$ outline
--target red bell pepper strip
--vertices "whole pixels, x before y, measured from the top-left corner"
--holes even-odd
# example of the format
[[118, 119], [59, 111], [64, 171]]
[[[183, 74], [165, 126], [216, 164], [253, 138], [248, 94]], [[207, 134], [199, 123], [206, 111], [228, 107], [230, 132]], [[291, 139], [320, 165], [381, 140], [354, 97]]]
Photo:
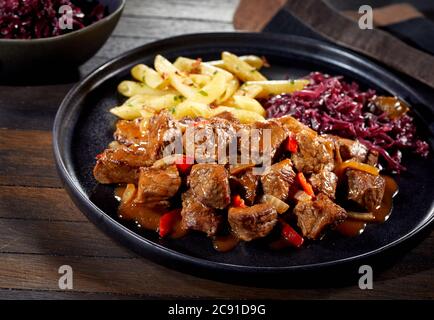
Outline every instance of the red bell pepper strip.
[[160, 237], [164, 237], [170, 233], [175, 225], [175, 224], [179, 218], [180, 214], [180, 209], [175, 209], [165, 213], [160, 217], [159, 226], [159, 233]]
[[298, 248], [303, 244], [304, 240], [304, 238], [297, 233], [289, 224], [285, 223], [283, 223], [282, 234], [283, 238], [291, 245], [297, 248]]
[[245, 208], [246, 206], [243, 199], [239, 196], [241, 195], [236, 195], [232, 197], [232, 206], [234, 207]]
[[298, 172], [300, 173], [297, 173], [297, 179], [299, 183], [305, 192], [309, 195], [313, 197], [314, 196], [314, 192], [312, 187], [310, 183], [307, 182], [305, 177], [303, 173], [302, 172]]
[[206, 125], [210, 122], [207, 120], [199, 120], [201, 121], [197, 121], [193, 123], [193, 127], [201, 126], [204, 125]]
[[286, 146], [286, 150], [292, 153], [296, 153], [298, 149], [298, 144], [296, 139], [294, 135], [290, 135], [287, 139]]
[[189, 156], [182, 155], [182, 157], [176, 161], [176, 165], [178, 170], [181, 174], [188, 174], [191, 168], [194, 163], [194, 159], [191, 157], [187, 157]]

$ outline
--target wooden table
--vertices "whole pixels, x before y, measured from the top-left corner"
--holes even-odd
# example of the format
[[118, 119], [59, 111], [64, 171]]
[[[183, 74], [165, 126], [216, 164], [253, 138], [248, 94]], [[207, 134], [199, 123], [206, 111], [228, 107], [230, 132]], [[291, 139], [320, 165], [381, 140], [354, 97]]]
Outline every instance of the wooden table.
[[[287, 285], [274, 289], [272, 285], [238, 284], [215, 281], [189, 275], [163, 267], [138, 256], [107, 237], [92, 224], [74, 207], [58, 179], [52, 157], [51, 132], [54, 117], [60, 102], [73, 84], [69, 83], [58, 85], [18, 86], [0, 86], [0, 298], [12, 299], [35, 298], [170, 298], [175, 297], [190, 298], [316, 298], [434, 298], [434, 270], [433, 265], [434, 233], [428, 232], [381, 272], [374, 270], [375, 275], [374, 290], [359, 290], [356, 280], [343, 284], [339, 282], [326, 285], [309, 281], [295, 286]], [[211, 31], [229, 31], [233, 29], [231, 19], [238, 0], [203, 1], [181, 0], [128, 0], [123, 17], [111, 38], [98, 54], [79, 70], [84, 75], [105, 61], [127, 50], [154, 40], [178, 34]], [[60, 290], [58, 284], [59, 277], [58, 270], [61, 265], [70, 265], [73, 269], [74, 289], [67, 291]]]

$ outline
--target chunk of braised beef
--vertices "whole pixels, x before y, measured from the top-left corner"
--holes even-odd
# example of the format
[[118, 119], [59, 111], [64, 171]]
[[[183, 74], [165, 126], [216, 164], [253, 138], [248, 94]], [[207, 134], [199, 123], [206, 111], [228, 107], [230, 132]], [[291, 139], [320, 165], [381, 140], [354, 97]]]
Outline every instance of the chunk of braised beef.
[[364, 172], [356, 170], [347, 170], [346, 175], [348, 183], [348, 199], [355, 202], [362, 207], [370, 211], [374, 210], [380, 206], [384, 195], [385, 185], [385, 179], [379, 175], [374, 175]]
[[208, 236], [212, 236], [216, 234], [222, 224], [223, 218], [220, 214], [217, 213], [215, 209], [209, 207], [204, 204], [196, 198], [191, 190], [189, 190], [182, 195], [182, 209], [181, 214], [182, 218], [181, 223], [181, 227], [186, 230], [194, 230], [206, 233]]
[[271, 195], [283, 201], [287, 201], [289, 199], [294, 195], [297, 190], [297, 188], [295, 180], [296, 174], [293, 169], [291, 160], [286, 159], [274, 164], [270, 168], [268, 172], [261, 176], [261, 180], [262, 188], [265, 194]]
[[156, 114], [148, 120], [146, 126], [142, 129], [143, 135], [143, 141], [140, 145], [148, 155], [148, 157], [154, 161], [163, 158], [165, 148], [177, 139], [181, 142], [182, 133], [178, 125], [167, 110], [163, 110]]
[[337, 141], [339, 149], [340, 154], [343, 161], [351, 159], [356, 161], [359, 162], [365, 162], [368, 154], [368, 150], [367, 147], [362, 144], [357, 140], [353, 140], [342, 138], [337, 138]]
[[288, 115], [286, 115], [281, 117], [273, 119], [283, 125], [289, 132], [296, 134], [302, 131], [304, 131], [310, 134], [317, 135], [316, 131], [313, 130], [301, 122], [297, 120], [293, 117]]
[[231, 181], [239, 192], [242, 197], [247, 205], [252, 205], [255, 201], [257, 195], [257, 191], [259, 182], [259, 175], [254, 174], [251, 167], [238, 176], [232, 176]]
[[293, 212], [297, 219], [297, 225], [301, 230], [304, 237], [314, 240], [319, 239], [326, 229], [331, 228], [346, 219], [347, 215], [344, 209], [336, 204], [325, 195], [320, 193], [314, 200], [299, 201], [295, 207]]
[[115, 149], [106, 149], [104, 152], [97, 156], [97, 161], [93, 171], [94, 176], [97, 181], [102, 184], [123, 183], [136, 183], [139, 175], [139, 168], [152, 165], [153, 161], [144, 151], [143, 149], [130, 146], [128, 147], [121, 145]]
[[127, 145], [131, 145], [133, 144], [138, 145], [144, 142], [143, 139], [140, 128], [140, 124], [142, 120], [139, 118], [134, 120], [121, 120], [117, 121], [116, 126], [116, 130], [114, 134], [115, 140], [123, 144]]
[[231, 112], [225, 111], [224, 111], [220, 113], [215, 115], [214, 118], [218, 118], [226, 120], [234, 124], [240, 124], [239, 120], [236, 118], [234, 116]]
[[372, 166], [376, 166], [378, 165], [379, 153], [377, 151], [371, 150], [368, 153], [366, 160], [366, 163]]
[[298, 152], [292, 154], [291, 158], [297, 171], [302, 172], [307, 174], [312, 173], [317, 173], [323, 170], [333, 171], [334, 165], [334, 145], [329, 139], [319, 136], [307, 130], [302, 130], [296, 134], [296, 138], [298, 145]]
[[336, 196], [336, 191], [338, 179], [335, 173], [325, 170], [323, 170], [318, 173], [310, 175], [309, 181], [313, 188], [315, 194], [323, 193], [333, 200]]
[[226, 208], [230, 202], [230, 197], [229, 176], [227, 171], [224, 166], [216, 164], [197, 164], [192, 166], [191, 172], [188, 181], [192, 191], [197, 199], [211, 208], [222, 209]]
[[265, 204], [259, 204], [249, 207], [231, 207], [228, 212], [228, 220], [234, 234], [241, 240], [248, 241], [266, 236], [271, 232], [277, 222], [277, 212], [271, 205], [263, 203]]
[[176, 166], [175, 165], [171, 165], [163, 169], [159, 169], [148, 167], [140, 168], [140, 171], [138, 185], [138, 193], [135, 201], [143, 203], [156, 202], [167, 200], [175, 196], [181, 185], [181, 179]]
[[[268, 121], [260, 122], [255, 123], [253, 128], [259, 130], [260, 135], [259, 146], [259, 155], [263, 155], [265, 152], [269, 152], [271, 159], [274, 159], [278, 154], [283, 142], [287, 139], [290, 134], [286, 127], [279, 122], [274, 119], [269, 119]], [[265, 137], [268, 131], [270, 134], [270, 144], [269, 146], [270, 150], [264, 149], [264, 145], [268, 145], [265, 139]], [[251, 141], [252, 146], [255, 141]]]
[[217, 162], [220, 164], [226, 164], [229, 160], [228, 156], [231, 143], [236, 147], [238, 138], [237, 132], [241, 125], [237, 122], [233, 122], [224, 118], [216, 117], [208, 119], [199, 119], [195, 122], [189, 124], [187, 127], [193, 128], [195, 130], [185, 130], [183, 137], [184, 145], [186, 148], [189, 143], [194, 142], [195, 157], [202, 162]]
[[339, 137], [334, 135], [322, 135], [330, 140], [334, 142], [336, 150], [339, 154], [340, 160], [345, 161], [350, 159], [358, 162], [366, 163], [375, 167], [378, 163], [378, 159], [379, 155], [377, 151], [373, 150], [370, 150], [364, 145], [357, 140], [353, 140]]

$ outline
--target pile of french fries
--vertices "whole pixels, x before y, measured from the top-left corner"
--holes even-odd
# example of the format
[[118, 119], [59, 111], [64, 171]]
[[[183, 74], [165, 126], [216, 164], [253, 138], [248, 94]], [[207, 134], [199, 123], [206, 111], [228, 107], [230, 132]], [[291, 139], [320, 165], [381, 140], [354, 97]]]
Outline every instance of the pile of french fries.
[[118, 87], [119, 93], [128, 98], [122, 105], [112, 108], [110, 112], [122, 119], [131, 120], [141, 117], [148, 119], [155, 113], [163, 109], [169, 110], [177, 120], [186, 117], [199, 117], [208, 118], [228, 110], [242, 123], [250, 123], [265, 120], [266, 112], [257, 99], [279, 94], [290, 93], [303, 89], [309, 82], [305, 80], [269, 80], [259, 71], [265, 64], [264, 59], [254, 55], [238, 56], [228, 52], [223, 52], [220, 60], [206, 62], [179, 56], [173, 64], [161, 55], [156, 56], [154, 62], [154, 68], [141, 64], [135, 66], [131, 69], [131, 74], [135, 81], [122, 81]]

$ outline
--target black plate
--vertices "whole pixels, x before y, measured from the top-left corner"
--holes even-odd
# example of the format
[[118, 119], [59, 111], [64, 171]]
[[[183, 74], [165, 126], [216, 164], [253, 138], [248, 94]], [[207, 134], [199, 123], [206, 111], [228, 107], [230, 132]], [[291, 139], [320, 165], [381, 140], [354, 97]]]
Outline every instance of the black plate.
[[[428, 122], [432, 122], [432, 110], [424, 106], [413, 91], [394, 76], [376, 65], [362, 58], [324, 43], [304, 38], [264, 34], [232, 33], [217, 33], [180, 36], [152, 43], [129, 52], [97, 69], [72, 89], [65, 98], [57, 114], [54, 126], [54, 146], [55, 158], [61, 178], [75, 203], [95, 224], [137, 252], [158, 261], [167, 262], [175, 267], [183, 265], [209, 268], [216, 270], [269, 273], [316, 269], [352, 261], [379, 253], [409, 238], [419, 232], [433, 220], [433, 187], [434, 163], [432, 155], [426, 160], [407, 155], [408, 171], [398, 178], [401, 193], [395, 198], [393, 214], [385, 224], [369, 225], [361, 236], [354, 238], [332, 236], [322, 241], [312, 243], [299, 250], [270, 251], [263, 242], [243, 243], [229, 253], [219, 253], [214, 250], [210, 240], [200, 234], [192, 234], [177, 240], [159, 240], [155, 232], [142, 231], [117, 219], [116, 214], [117, 203], [113, 198], [113, 187], [97, 185], [92, 175], [96, 155], [104, 149], [111, 140], [116, 119], [107, 110], [120, 102], [115, 88], [119, 82], [128, 78], [130, 68], [139, 62], [152, 65], [155, 54], [161, 54], [170, 59], [180, 56], [201, 57], [205, 60], [218, 58], [221, 51], [228, 50], [238, 54], [254, 54], [267, 57], [272, 66], [263, 72], [272, 79], [282, 79], [289, 75], [295, 78], [316, 70], [338, 75], [344, 75], [349, 80], [357, 80], [362, 86], [375, 88], [381, 92], [398, 96], [410, 103]], [[419, 129], [428, 128], [422, 124]]]

